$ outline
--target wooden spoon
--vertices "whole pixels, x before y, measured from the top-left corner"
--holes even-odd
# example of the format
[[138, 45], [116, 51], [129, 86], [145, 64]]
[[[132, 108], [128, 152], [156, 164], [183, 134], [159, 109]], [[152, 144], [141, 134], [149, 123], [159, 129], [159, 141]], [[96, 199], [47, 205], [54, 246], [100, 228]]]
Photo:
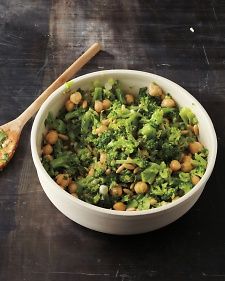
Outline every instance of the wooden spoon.
[[101, 48], [99, 43], [95, 43], [82, 55], [67, 69], [38, 97], [25, 111], [15, 119], [1, 126], [0, 127], [0, 170], [2, 170], [7, 164], [14, 154], [21, 134], [22, 129], [27, 122], [39, 109], [43, 103], [53, 92], [67, 81], [73, 77], [75, 73], [81, 69], [89, 60], [99, 52]]

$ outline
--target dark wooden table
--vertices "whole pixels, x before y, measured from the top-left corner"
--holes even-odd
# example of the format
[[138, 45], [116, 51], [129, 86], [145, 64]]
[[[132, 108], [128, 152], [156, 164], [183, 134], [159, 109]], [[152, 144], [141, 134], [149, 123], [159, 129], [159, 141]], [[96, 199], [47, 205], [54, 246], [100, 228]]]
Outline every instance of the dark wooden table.
[[213, 120], [218, 137], [218, 155], [215, 169], [200, 199], [188, 213], [176, 222], [160, 230], [142, 235], [124, 237], [101, 234], [84, 228], [72, 222], [59, 212], [48, 200], [39, 183], [31, 157], [30, 146], [30, 133], [32, 121], [27, 124], [23, 131], [21, 140], [15, 156], [7, 168], [0, 175], [0, 281], [48, 281], [93, 280], [99, 281], [110, 280], [137, 281], [153, 280], [174, 281], [178, 280], [215, 281], [225, 280], [225, 126], [225, 1], [193, 0], [186, 1], [102, 0], [93, 1], [47, 0], [22, 1], [16, 0], [0, 0], [0, 123], [4, 123], [16, 117], [77, 57], [93, 42], [98, 41], [102, 44], [104, 50], [79, 72], [79, 75], [97, 70], [119, 68], [144, 70], [164, 76], [180, 84], [196, 97], [204, 106]]

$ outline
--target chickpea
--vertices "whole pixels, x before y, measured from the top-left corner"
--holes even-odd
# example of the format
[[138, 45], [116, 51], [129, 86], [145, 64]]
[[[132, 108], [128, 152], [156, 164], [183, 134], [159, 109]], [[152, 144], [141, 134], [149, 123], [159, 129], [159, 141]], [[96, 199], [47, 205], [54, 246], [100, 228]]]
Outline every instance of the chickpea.
[[56, 177], [56, 181], [58, 185], [59, 185], [64, 189], [70, 184], [71, 180], [71, 179], [68, 174], [58, 174]]
[[191, 161], [186, 161], [182, 163], [181, 166], [181, 171], [184, 172], [190, 172], [193, 168], [192, 163], [191, 165]]
[[51, 144], [47, 144], [42, 148], [42, 152], [45, 156], [46, 155], [52, 154], [53, 150], [53, 148]]
[[73, 181], [72, 180], [68, 187], [69, 192], [72, 193], [76, 193], [78, 187], [76, 183]]
[[65, 107], [68, 112], [70, 112], [75, 108], [75, 104], [69, 100], [67, 100], [65, 104]]
[[136, 183], [134, 187], [135, 192], [138, 194], [142, 194], [147, 192], [148, 188], [147, 184], [144, 182], [140, 181]]
[[100, 113], [103, 109], [103, 103], [101, 101], [97, 100], [96, 99], [94, 106], [95, 111], [98, 113]]
[[172, 160], [170, 164], [170, 167], [173, 172], [175, 172], [179, 170], [180, 170], [181, 166], [180, 162], [176, 160]]
[[191, 178], [192, 184], [195, 185], [200, 181], [200, 177], [199, 177], [195, 175], [194, 174]]
[[194, 142], [189, 144], [189, 149], [192, 154], [198, 153], [199, 152], [203, 149], [203, 145], [199, 142]]
[[52, 130], [48, 132], [45, 138], [46, 140], [49, 144], [55, 144], [57, 142], [58, 138], [58, 133], [54, 130]]
[[162, 96], [163, 92], [161, 86], [160, 88], [157, 84], [153, 83], [150, 83], [149, 88], [149, 94], [152, 96]]
[[182, 160], [182, 162], [191, 162], [192, 160], [192, 159], [191, 155], [183, 155]]
[[125, 96], [126, 102], [128, 105], [132, 105], [130, 104], [134, 103], [134, 96], [130, 94], [126, 94]]
[[111, 101], [109, 99], [105, 99], [102, 101], [103, 109], [105, 110], [109, 109], [111, 105]]
[[80, 92], [76, 92], [72, 94], [71, 93], [70, 100], [71, 102], [77, 105], [81, 102], [82, 98], [82, 96]]
[[115, 186], [110, 189], [110, 193], [112, 196], [116, 196], [120, 197], [121, 196], [123, 191], [122, 192], [122, 187], [118, 185], [116, 186]]
[[82, 108], [85, 109], [87, 108], [88, 104], [87, 100], [84, 100], [82, 103]]
[[113, 205], [113, 209], [119, 211], [125, 211], [126, 209], [126, 205], [122, 202], [117, 202]]
[[100, 134], [107, 130], [108, 129], [106, 125], [101, 125], [100, 127], [96, 128], [95, 132], [96, 134]]
[[101, 153], [100, 156], [100, 161], [99, 159], [100, 163], [104, 164], [107, 160], [107, 154], [105, 153]]
[[175, 101], [171, 98], [164, 98], [161, 103], [162, 108], [163, 107], [167, 107], [172, 108], [176, 106], [176, 105]]

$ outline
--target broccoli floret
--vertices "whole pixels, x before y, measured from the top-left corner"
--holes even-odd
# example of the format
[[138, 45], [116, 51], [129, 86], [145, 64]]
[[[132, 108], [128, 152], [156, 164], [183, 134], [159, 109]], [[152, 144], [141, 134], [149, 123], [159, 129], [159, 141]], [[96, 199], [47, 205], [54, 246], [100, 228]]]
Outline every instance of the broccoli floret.
[[151, 163], [151, 165], [144, 170], [141, 174], [141, 178], [143, 182], [148, 182], [146, 183], [152, 184], [154, 181], [156, 177], [160, 170], [160, 166], [159, 165], [155, 163]]
[[163, 120], [163, 110], [161, 109], [156, 109], [152, 115], [150, 119], [150, 124], [151, 122], [152, 126], [156, 127], [161, 124], [162, 124]]
[[140, 131], [141, 134], [147, 137], [150, 137], [151, 138], [156, 136], [156, 129], [149, 123], [147, 124], [144, 125], [144, 126]]
[[160, 178], [164, 180], [168, 180], [170, 177], [170, 170], [165, 163], [166, 162], [161, 162], [160, 167], [160, 173], [159, 171]]
[[104, 99], [103, 98], [103, 91], [102, 87], [95, 87], [93, 95], [93, 101], [100, 100]]
[[198, 123], [197, 119], [195, 115], [191, 110], [190, 108], [184, 107], [181, 109], [179, 114], [185, 124], [188, 125], [186, 124], [194, 125]]
[[181, 131], [177, 128], [176, 127], [172, 127], [168, 130], [169, 132], [168, 140], [170, 144], [178, 145], [181, 135]]
[[140, 101], [141, 98], [149, 96], [147, 92], [147, 87], [143, 87], [139, 89], [138, 100]]
[[53, 177], [55, 174], [54, 170], [51, 165], [49, 160], [48, 159], [44, 157], [42, 160], [42, 162], [43, 166], [50, 176]]
[[194, 158], [194, 160], [192, 160], [192, 164], [196, 167], [203, 167], [205, 169], [207, 165], [207, 162], [205, 158], [204, 160], [204, 154], [202, 155], [198, 153], [195, 153]]
[[163, 143], [160, 152], [159, 150], [159, 155], [161, 159], [163, 159], [167, 162], [168, 162], [174, 159], [178, 159], [180, 156], [181, 152], [178, 146], [176, 145], [174, 145], [166, 142], [164, 143]]
[[113, 140], [107, 145], [107, 149], [117, 150], [123, 151], [126, 155], [129, 155], [134, 152], [134, 151], [137, 147], [138, 146], [138, 142], [133, 139], [125, 139], [125, 137], [121, 136], [117, 136], [119, 137], [115, 140]]
[[50, 129], [53, 129], [54, 127], [54, 122], [55, 118], [54, 118], [52, 113], [50, 112], [49, 111], [47, 118], [46, 118], [44, 123], [46, 124], [44, 125]]
[[115, 93], [117, 97], [121, 104], [125, 104], [125, 100], [124, 95], [121, 89], [119, 88], [118, 87], [115, 91]]
[[92, 162], [92, 158], [93, 158], [91, 151], [88, 148], [84, 147], [85, 148], [81, 148], [77, 150], [77, 156], [81, 162], [82, 164], [83, 165], [87, 167]]
[[127, 208], [137, 208], [138, 206], [138, 201], [136, 199], [133, 199], [129, 200], [127, 204]]
[[175, 194], [175, 190], [173, 188], [169, 188], [168, 185], [168, 183], [167, 182], [160, 185], [153, 185], [151, 188], [150, 194], [151, 196], [160, 198], [160, 201], [171, 201], [171, 196]]
[[72, 119], [76, 120], [80, 120], [81, 116], [85, 113], [85, 109], [84, 109], [81, 107], [77, 107], [75, 110], [70, 112], [66, 113], [65, 118], [66, 121], [72, 120]]
[[134, 182], [135, 178], [135, 176], [131, 171], [127, 170], [124, 171], [123, 170], [119, 176], [119, 181], [121, 181], [123, 183], [130, 183]]
[[46, 126], [50, 129], [54, 129], [58, 131], [59, 133], [64, 134], [66, 133], [66, 125], [63, 120], [62, 120], [58, 118], [54, 118], [51, 112], [50, 111], [45, 121], [45, 126]]
[[98, 163], [94, 165], [94, 177], [97, 178], [101, 176], [105, 173], [105, 171], [104, 167], [100, 165]]
[[98, 192], [99, 191], [99, 187], [104, 181], [105, 180], [101, 177], [95, 178], [91, 176], [85, 176], [87, 177], [83, 178], [80, 179], [76, 182], [78, 186], [77, 193], [79, 198], [87, 202], [95, 205], [99, 202], [101, 198]]
[[51, 163], [52, 168], [54, 169], [65, 168], [69, 168], [70, 166], [70, 155], [64, 155], [66, 156], [61, 156], [52, 160]]
[[69, 152], [65, 152], [62, 155], [54, 159], [50, 162], [52, 168], [55, 170], [62, 168], [69, 169], [71, 166], [74, 167], [78, 164], [79, 164], [79, 160], [77, 156], [76, 155]]
[[137, 209], [140, 210], [148, 210], [150, 207], [150, 201], [149, 197], [143, 197], [142, 199], [138, 201], [138, 204]]
[[188, 183], [182, 183], [179, 185], [179, 189], [184, 191], [185, 194], [191, 190], [193, 186], [190, 182], [186, 182]]
[[181, 122], [181, 117], [179, 115], [179, 109], [177, 108], [173, 108], [166, 107], [162, 108], [162, 109], [164, 113], [164, 118], [166, 118], [170, 120], [174, 123]]
[[124, 119], [130, 117], [130, 111], [124, 104], [120, 105], [122, 104], [117, 100], [115, 101], [114, 101], [111, 107], [111, 110], [107, 117], [109, 119], [116, 119], [120, 118]]
[[191, 181], [191, 177], [189, 173], [181, 172], [179, 174], [179, 178], [182, 182], [186, 183]]
[[140, 112], [144, 115], [148, 117], [158, 108], [159, 104], [159, 100], [155, 97], [150, 96], [147, 92], [147, 88], [145, 87], [146, 88], [142, 88], [139, 90], [139, 94], [137, 99], [138, 107], [139, 112]]
[[114, 137], [114, 135], [113, 131], [109, 130], [106, 131], [101, 134], [96, 138], [95, 137], [94, 142], [97, 148], [101, 149], [105, 149], [107, 145]]
[[61, 139], [58, 139], [54, 146], [54, 157], [56, 158], [60, 156], [64, 150], [63, 143]]
[[142, 138], [143, 139], [139, 139], [141, 148], [145, 149], [151, 153], [152, 151], [156, 151], [158, 148], [158, 143], [154, 140], [156, 139], [152, 139]]
[[67, 128], [67, 134], [70, 140], [72, 141], [76, 141], [78, 140], [80, 136], [81, 126], [80, 122], [72, 123], [73, 122], [69, 122], [66, 124]]
[[91, 131], [93, 126], [99, 123], [99, 119], [98, 115], [94, 110], [90, 108], [89, 110], [82, 115], [81, 120], [81, 133], [83, 134], [87, 134]]
[[66, 131], [66, 126], [65, 122], [64, 122], [60, 119], [56, 119], [55, 121], [55, 125], [54, 129], [56, 129], [58, 133], [65, 134], [67, 130]]

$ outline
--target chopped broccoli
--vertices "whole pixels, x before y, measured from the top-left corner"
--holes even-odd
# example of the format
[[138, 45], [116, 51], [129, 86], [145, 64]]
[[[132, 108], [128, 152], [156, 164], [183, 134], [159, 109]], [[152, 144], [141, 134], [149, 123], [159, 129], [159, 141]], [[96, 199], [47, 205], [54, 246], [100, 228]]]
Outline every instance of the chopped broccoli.
[[197, 119], [195, 115], [191, 110], [190, 108], [185, 107], [181, 108], [181, 109], [179, 114], [185, 124], [188, 125], [186, 124], [194, 125], [198, 123]]
[[103, 98], [103, 91], [102, 87], [95, 87], [93, 95], [93, 101], [100, 100], [104, 99]]
[[96, 124], [98, 124], [99, 120], [98, 119], [98, 115], [94, 110], [90, 109], [88, 111], [84, 113], [84, 114], [81, 118], [81, 133], [86, 134], [87, 134], [91, 131], [93, 126]]
[[[198, 153], [192, 154], [191, 165], [192, 169], [189, 173], [182, 171], [182, 156], [190, 154], [189, 143], [198, 141], [198, 137], [194, 134], [192, 126], [197, 124], [197, 119], [192, 111], [188, 108], [179, 108], [176, 104], [175, 108], [161, 107], [162, 96], [156, 97], [149, 95], [147, 87], [140, 88], [138, 96], [133, 99], [132, 103], [126, 102], [126, 91], [121, 86], [118, 80], [110, 79], [103, 85], [100, 81], [95, 81], [89, 90], [78, 89], [82, 96], [82, 101], [76, 105], [72, 111], [68, 112], [66, 107], [62, 109], [56, 117], [49, 113], [45, 123], [48, 130], [54, 129], [60, 134], [68, 135], [68, 139], [59, 135], [58, 139], [51, 147], [49, 151], [54, 150], [46, 156], [43, 149], [42, 165], [53, 179], [60, 174], [67, 174], [72, 182], [76, 184], [76, 194], [78, 198], [92, 204], [106, 208], [115, 208], [115, 203], [123, 203], [125, 209], [147, 210], [161, 206], [167, 202], [171, 202], [177, 196], [181, 197], [194, 187], [193, 175], [202, 178], [207, 167], [208, 150], [204, 148]], [[96, 100], [101, 101], [110, 99], [110, 107], [105, 108], [100, 112], [96, 112], [94, 105]], [[178, 160], [181, 164], [181, 169], [175, 171], [171, 167], [171, 160]], [[0, 144], [6, 139], [4, 132], [0, 131]], [[67, 191], [72, 193], [69, 182], [67, 186], [61, 186]], [[113, 190], [116, 186], [119, 194], [114, 195]], [[47, 140], [43, 138], [43, 146], [47, 144]], [[88, 106], [83, 106], [83, 101], [87, 101]]]
[[77, 156], [73, 154], [73, 155], [70, 153], [64, 153], [64, 155], [62, 155], [54, 159], [50, 162], [51, 167], [55, 170], [60, 169], [58, 168], [63, 168], [67, 169], [71, 167], [72, 165], [73, 167], [76, 166], [79, 162], [79, 160]]
[[151, 163], [150, 166], [145, 169], [141, 174], [141, 178], [143, 182], [146, 182], [150, 184], [154, 182], [155, 179], [157, 174], [158, 174], [160, 170], [160, 166], [159, 165], [155, 163]]
[[125, 104], [125, 100], [122, 90], [119, 88], [118, 87], [115, 91], [117, 98], [120, 102], [121, 104]]
[[156, 136], [156, 132], [157, 132], [155, 128], [149, 123], [147, 124], [144, 125], [144, 126], [140, 131], [141, 134], [147, 137], [150, 137], [151, 138]]
[[5, 131], [1, 130], [0, 131], [0, 147], [7, 138], [7, 135]]
[[150, 119], [150, 123], [153, 124], [151, 125], [157, 127], [159, 125], [163, 122], [163, 110], [161, 109], [156, 109], [154, 113], [152, 115]]

